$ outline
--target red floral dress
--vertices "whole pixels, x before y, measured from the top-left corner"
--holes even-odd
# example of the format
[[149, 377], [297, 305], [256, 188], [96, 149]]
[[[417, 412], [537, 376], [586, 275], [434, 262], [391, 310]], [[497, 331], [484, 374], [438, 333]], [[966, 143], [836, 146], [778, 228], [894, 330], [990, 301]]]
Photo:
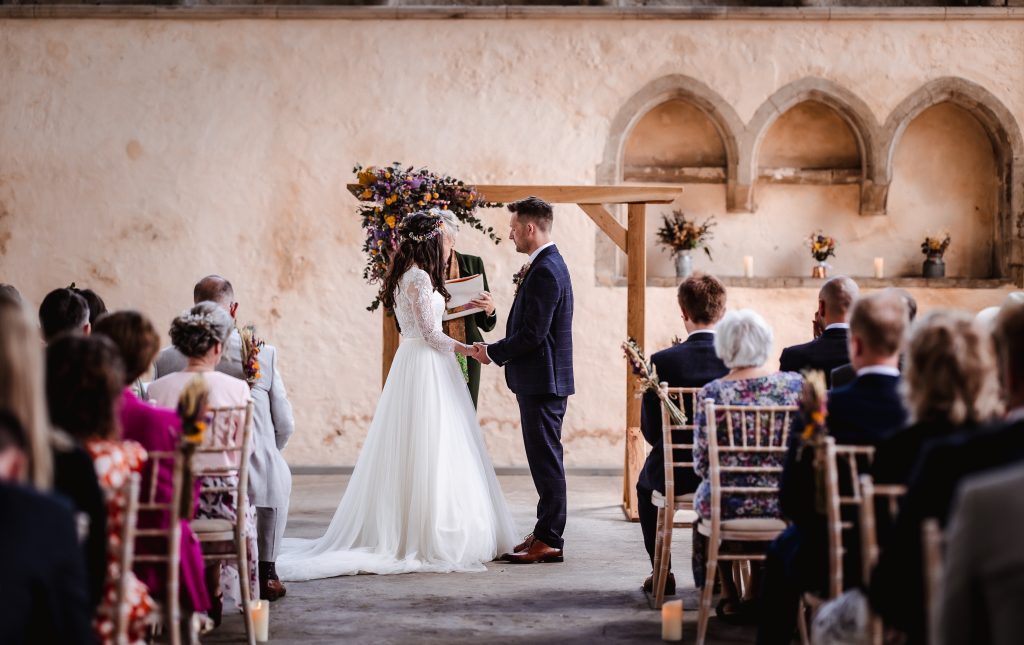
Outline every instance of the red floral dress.
[[125, 499], [120, 495], [122, 487], [133, 472], [139, 472], [147, 458], [146, 451], [137, 443], [130, 441], [93, 440], [86, 442], [86, 447], [93, 461], [100, 487], [103, 491], [107, 505], [108, 520], [107, 525], [108, 535], [107, 572], [102, 601], [98, 609], [94, 624], [98, 639], [104, 645], [114, 643], [115, 618], [118, 600], [118, 583], [123, 575], [130, 577], [126, 601], [129, 606], [128, 638], [130, 643], [144, 643], [148, 618], [153, 610], [154, 604], [145, 585], [139, 581], [131, 571], [122, 572], [118, 560], [121, 549], [121, 534], [124, 522]]

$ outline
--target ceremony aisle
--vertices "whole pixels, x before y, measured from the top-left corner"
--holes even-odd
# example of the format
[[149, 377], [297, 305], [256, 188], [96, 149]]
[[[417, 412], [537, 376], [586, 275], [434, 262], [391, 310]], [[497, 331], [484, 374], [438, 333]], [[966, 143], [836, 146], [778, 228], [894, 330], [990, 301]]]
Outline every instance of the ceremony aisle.
[[[638, 525], [626, 522], [619, 506], [609, 503], [621, 488], [621, 476], [569, 474], [569, 519], [566, 531], [566, 561], [562, 564], [514, 565], [490, 562], [486, 574], [421, 574], [345, 577], [289, 584], [287, 597], [270, 605], [271, 643], [308, 645], [332, 643], [484, 643], [494, 645], [509, 643], [660, 643], [660, 612], [649, 609], [640, 585], [650, 571]], [[295, 476], [287, 536], [318, 537], [329, 521], [348, 477], [332, 474]], [[685, 606], [684, 642], [694, 642], [697, 599], [689, 569], [690, 532], [681, 530], [675, 534], [676, 572]], [[529, 475], [504, 475], [499, 478], [521, 532], [525, 533], [533, 523], [536, 496]], [[709, 631], [709, 643], [751, 643], [755, 628], [725, 625], [713, 618]], [[223, 627], [204, 639], [204, 643], [240, 642], [243, 633], [240, 617], [228, 616]]]

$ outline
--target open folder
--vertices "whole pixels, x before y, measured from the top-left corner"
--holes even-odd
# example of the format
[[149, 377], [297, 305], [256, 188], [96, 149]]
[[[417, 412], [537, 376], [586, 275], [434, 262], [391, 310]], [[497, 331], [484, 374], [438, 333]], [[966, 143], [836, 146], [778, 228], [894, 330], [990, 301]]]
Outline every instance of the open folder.
[[483, 311], [484, 310], [469, 303], [476, 298], [485, 290], [482, 274], [478, 274], [447, 281], [445, 285], [451, 297], [447, 304], [447, 309], [442, 319], [446, 321], [470, 315]]

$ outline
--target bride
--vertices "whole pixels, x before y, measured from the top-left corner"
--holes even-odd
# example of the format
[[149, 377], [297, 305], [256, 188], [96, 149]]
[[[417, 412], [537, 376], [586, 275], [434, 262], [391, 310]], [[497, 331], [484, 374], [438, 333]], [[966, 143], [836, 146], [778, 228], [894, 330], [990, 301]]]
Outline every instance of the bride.
[[395, 312], [403, 338], [393, 362], [365, 442], [344, 495], [324, 536], [313, 540], [285, 539], [276, 564], [281, 579], [295, 581], [362, 573], [391, 574], [414, 572], [484, 571], [483, 564], [512, 549], [515, 539], [514, 525], [481, 436], [473, 404], [453, 351], [476, 358], [476, 349], [457, 342], [441, 332], [441, 318], [449, 295], [444, 284], [446, 258], [451, 255], [451, 244], [438, 210], [410, 214], [399, 227], [400, 245], [393, 258], [379, 295], [384, 305]]

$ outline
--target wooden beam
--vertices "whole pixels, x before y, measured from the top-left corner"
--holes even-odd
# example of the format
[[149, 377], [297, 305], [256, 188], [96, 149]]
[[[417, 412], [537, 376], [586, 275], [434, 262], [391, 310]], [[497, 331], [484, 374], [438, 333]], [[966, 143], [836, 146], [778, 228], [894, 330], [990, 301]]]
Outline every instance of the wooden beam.
[[611, 240], [624, 252], [628, 252], [627, 247], [627, 231], [603, 205], [597, 204], [579, 204], [580, 207]]
[[[635, 340], [640, 348], [644, 349], [645, 337], [646, 247], [646, 204], [628, 204], [627, 255], [627, 335]], [[640, 400], [635, 397], [636, 384], [627, 365], [626, 429], [623, 508], [627, 518], [634, 521], [638, 518], [636, 484], [643, 462], [643, 445], [640, 439]]]
[[530, 196], [535, 196], [552, 203], [600, 204], [627, 203], [653, 203], [664, 204], [671, 203], [681, 195], [682, 189], [678, 187], [630, 185], [563, 186], [553, 185], [475, 185], [476, 190], [490, 201], [502, 202], [506, 203]]

